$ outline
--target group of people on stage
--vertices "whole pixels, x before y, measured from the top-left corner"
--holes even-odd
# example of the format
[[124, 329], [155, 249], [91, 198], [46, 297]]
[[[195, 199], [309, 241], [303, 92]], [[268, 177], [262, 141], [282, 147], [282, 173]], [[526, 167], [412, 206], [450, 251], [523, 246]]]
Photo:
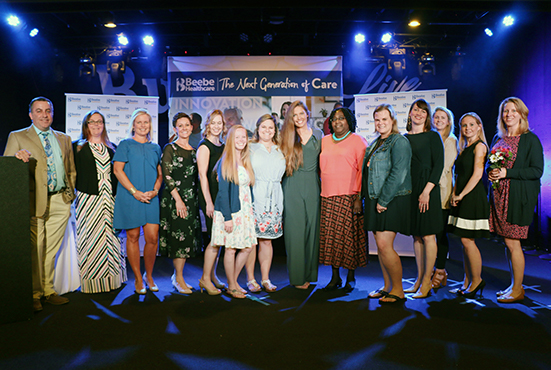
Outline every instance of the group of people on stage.
[[[347, 270], [344, 291], [355, 289], [355, 269], [367, 264], [367, 231], [373, 231], [385, 285], [368, 294], [382, 303], [401, 303], [409, 291], [413, 298], [426, 298], [433, 288], [447, 285], [445, 265], [448, 251], [447, 231], [458, 235], [463, 245], [465, 277], [457, 293], [472, 298], [486, 286], [481, 276], [482, 260], [474, 239], [496, 233], [504, 237], [511, 266], [511, 285], [497, 294], [499, 302], [513, 302], [523, 299], [524, 258], [519, 239], [526, 238], [539, 192], [543, 166], [543, 150], [539, 139], [528, 127], [528, 109], [519, 98], [508, 98], [500, 104], [497, 134], [489, 149], [480, 117], [472, 111], [461, 116], [459, 141], [454, 134], [454, 115], [445, 107], [436, 107], [433, 114], [427, 101], [420, 99], [411, 104], [405, 136], [399, 133], [395, 112], [390, 104], [376, 106], [373, 115], [378, 137], [370, 144], [356, 133], [356, 118], [350, 110], [339, 105], [329, 114], [329, 135], [310, 125], [310, 111], [302, 101], [287, 102], [280, 131], [276, 117], [266, 114], [259, 118], [251, 140], [240, 123], [228, 124], [221, 109], [208, 113], [197, 149], [189, 140], [198, 131], [196, 114], [177, 113], [172, 120], [174, 136], [163, 150], [151, 140], [152, 120], [148, 110], [136, 109], [131, 118], [129, 136], [116, 146], [109, 141], [103, 113], [91, 110], [83, 119], [81, 138], [68, 146], [66, 135], [50, 129], [53, 118], [53, 105], [47, 98], [35, 98], [29, 108], [33, 126], [10, 134], [5, 153], [26, 161], [36, 158], [36, 210], [32, 209], [33, 226], [42, 225], [42, 231], [31, 233], [38, 252], [33, 254], [34, 309], [41, 310], [41, 297], [61, 305], [69, 300], [56, 294], [48, 278], [38, 277], [39, 272], [53, 275], [53, 260], [63, 237], [52, 240], [49, 232], [66, 227], [69, 205], [76, 193], [77, 246], [82, 292], [93, 293], [114, 290], [127, 280], [126, 266], [117, 231], [126, 231], [126, 252], [133, 275], [136, 294], [159, 290], [152, 274], [157, 252], [174, 260], [173, 287], [182, 294], [193, 293], [183, 274], [186, 259], [196, 256], [202, 249], [200, 210], [204, 213], [209, 240], [204, 252], [204, 268], [198, 287], [213, 296], [225, 291], [235, 298], [245, 298], [246, 292], [274, 291], [278, 288], [271, 282], [272, 240], [284, 236], [290, 285], [306, 290], [318, 277], [318, 264], [332, 266], [332, 276], [325, 290], [342, 288], [341, 267]], [[403, 290], [401, 261], [393, 246], [396, 233], [413, 236], [418, 275], [414, 285]], [[223, 245], [227, 286], [216, 275], [218, 256]], [[142, 229], [145, 242], [143, 251], [145, 272], [140, 269], [140, 237]], [[247, 290], [240, 286], [237, 279], [244, 267], [247, 275]], [[483, 181], [485, 171], [491, 184], [489, 201]], [[260, 285], [254, 277], [256, 258], [260, 266]], [[52, 223], [58, 208], [64, 212]]]

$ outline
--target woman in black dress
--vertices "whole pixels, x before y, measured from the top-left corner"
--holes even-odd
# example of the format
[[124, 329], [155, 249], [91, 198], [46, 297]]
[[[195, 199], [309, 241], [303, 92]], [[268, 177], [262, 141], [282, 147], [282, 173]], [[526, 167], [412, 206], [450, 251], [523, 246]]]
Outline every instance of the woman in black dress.
[[203, 273], [199, 283], [201, 290], [205, 289], [209, 295], [216, 295], [221, 293], [220, 289], [224, 289], [226, 286], [220, 282], [216, 275], [216, 269], [220, 247], [213, 247], [210, 242], [210, 238], [212, 230], [212, 219], [214, 212], [214, 201], [218, 192], [218, 182], [216, 178], [216, 174], [213, 170], [221, 155], [224, 149], [224, 143], [221, 142], [221, 138], [224, 134], [225, 124], [222, 111], [218, 110], [213, 110], [208, 114], [203, 133], [204, 138], [200, 143], [197, 152], [197, 161], [200, 183], [200, 195], [199, 199], [200, 205], [205, 217], [209, 242], [205, 250], [204, 257], [204, 264]]
[[435, 263], [437, 251], [436, 236], [444, 227], [442, 216], [439, 182], [444, 164], [444, 149], [442, 140], [439, 134], [431, 129], [431, 110], [429, 104], [423, 99], [418, 99], [411, 105], [408, 117], [406, 138], [410, 141], [412, 152], [411, 170], [412, 182], [412, 224], [411, 233], [414, 238], [414, 250], [418, 272], [416, 281], [405, 293], [415, 293], [412, 298], [424, 298], [431, 294], [432, 284], [431, 276]]
[[200, 222], [198, 213], [199, 209], [197, 198], [197, 164], [195, 151], [188, 141], [193, 129], [190, 117], [184, 113], [177, 113], [174, 117], [172, 123], [177, 139], [164, 147], [161, 165], [165, 186], [161, 200], [160, 221], [160, 238], [159, 242], [161, 254], [173, 259], [174, 273], [171, 280], [174, 287], [179, 293], [188, 294], [192, 293], [191, 287], [186, 284], [183, 275], [183, 270], [187, 258], [193, 257], [200, 248], [201, 234]]
[[488, 220], [489, 214], [489, 206], [486, 191], [482, 182], [482, 177], [484, 173], [484, 166], [488, 149], [481, 119], [476, 113], [471, 112], [463, 115], [460, 120], [459, 156], [455, 162], [456, 180], [451, 199], [452, 210], [449, 219], [449, 231], [460, 237], [463, 247], [465, 275], [463, 286], [458, 292], [467, 298], [473, 298], [479, 290], [481, 295], [486, 283], [481, 279], [482, 261], [480, 253], [475, 242], [475, 238], [490, 237]]

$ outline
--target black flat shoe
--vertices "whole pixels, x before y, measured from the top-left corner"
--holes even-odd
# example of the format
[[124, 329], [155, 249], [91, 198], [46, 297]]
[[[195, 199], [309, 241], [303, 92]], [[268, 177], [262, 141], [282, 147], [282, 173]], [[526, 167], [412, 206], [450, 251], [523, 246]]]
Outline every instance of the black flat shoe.
[[322, 289], [326, 291], [331, 291], [339, 289], [342, 285], [342, 280], [338, 280], [340, 281], [332, 282], [331, 282]]
[[[403, 304], [405, 301], [406, 303], [407, 298], [401, 298], [395, 295], [391, 294], [387, 294], [385, 297], [381, 297], [379, 300], [379, 303], [382, 304]], [[382, 299], [392, 299], [392, 301], [386, 301]]]
[[353, 291], [355, 287], [356, 283], [355, 279], [350, 281], [347, 281], [343, 289], [344, 292], [348, 293]]

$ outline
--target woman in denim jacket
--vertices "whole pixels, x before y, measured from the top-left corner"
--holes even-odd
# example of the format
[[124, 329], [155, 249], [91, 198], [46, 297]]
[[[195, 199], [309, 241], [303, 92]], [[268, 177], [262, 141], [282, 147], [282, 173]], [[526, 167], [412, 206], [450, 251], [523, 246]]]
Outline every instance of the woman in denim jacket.
[[395, 112], [390, 104], [381, 104], [374, 111], [375, 130], [381, 135], [367, 148], [363, 164], [362, 179], [362, 197], [364, 197], [364, 226], [367, 231], [372, 231], [377, 245], [379, 259], [384, 279], [384, 287], [369, 293], [369, 298], [379, 298], [379, 303], [397, 303], [405, 301], [402, 283], [402, 266], [398, 255], [393, 248], [393, 243], [397, 232], [410, 236], [411, 178], [410, 172], [411, 154], [411, 149], [409, 141], [399, 133]]

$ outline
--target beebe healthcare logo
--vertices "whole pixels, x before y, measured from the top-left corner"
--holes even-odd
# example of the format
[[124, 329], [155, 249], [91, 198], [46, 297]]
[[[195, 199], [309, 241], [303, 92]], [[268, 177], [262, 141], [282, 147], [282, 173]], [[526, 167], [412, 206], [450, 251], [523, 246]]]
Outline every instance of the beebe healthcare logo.
[[68, 100], [70, 102], [81, 102], [81, 98], [77, 97], [69, 97]]
[[424, 99], [425, 98], [425, 94], [421, 94], [423, 95], [412, 95], [412, 99], [415, 100], [422, 98]]
[[199, 78], [186, 77], [184, 78], [176, 78], [176, 92], [189, 91], [215, 91], [215, 79]]
[[107, 101], [108, 104], [119, 104], [120, 102], [120, 100], [118, 99], [108, 98]]
[[113, 118], [117, 119], [120, 118], [119, 114], [117, 114], [109, 113], [108, 115], [107, 113], [107, 118], [111, 119]]
[[144, 101], [145, 105], [156, 105], [157, 103], [157, 101], [155, 100], [146, 100]]
[[431, 96], [432, 99], [440, 98], [444, 98], [446, 96], [445, 93], [433, 93]]
[[88, 98], [87, 101], [89, 103], [97, 103], [101, 102], [101, 99], [99, 98]]
[[117, 106], [116, 109], [116, 111], [129, 111], [129, 108], [124, 106]]
[[387, 101], [388, 99], [388, 97], [384, 96], [386, 97], [375, 97], [374, 101], [375, 100], [377, 102], [383, 101]]
[[78, 105], [77, 108], [77, 110], [91, 110], [91, 106], [87, 105]]
[[76, 117], [81, 117], [81, 114], [80, 113], [70, 112], [69, 111], [68, 116], [69, 118]]
[[98, 106], [97, 109], [101, 111], [109, 110], [112, 108], [108, 106]]
[[135, 99], [126, 99], [126, 104], [139, 104], [139, 101]]
[[393, 100], [395, 101], [404, 100], [406, 99], [406, 96], [400, 95], [396, 95], [398, 96], [393, 96]]

